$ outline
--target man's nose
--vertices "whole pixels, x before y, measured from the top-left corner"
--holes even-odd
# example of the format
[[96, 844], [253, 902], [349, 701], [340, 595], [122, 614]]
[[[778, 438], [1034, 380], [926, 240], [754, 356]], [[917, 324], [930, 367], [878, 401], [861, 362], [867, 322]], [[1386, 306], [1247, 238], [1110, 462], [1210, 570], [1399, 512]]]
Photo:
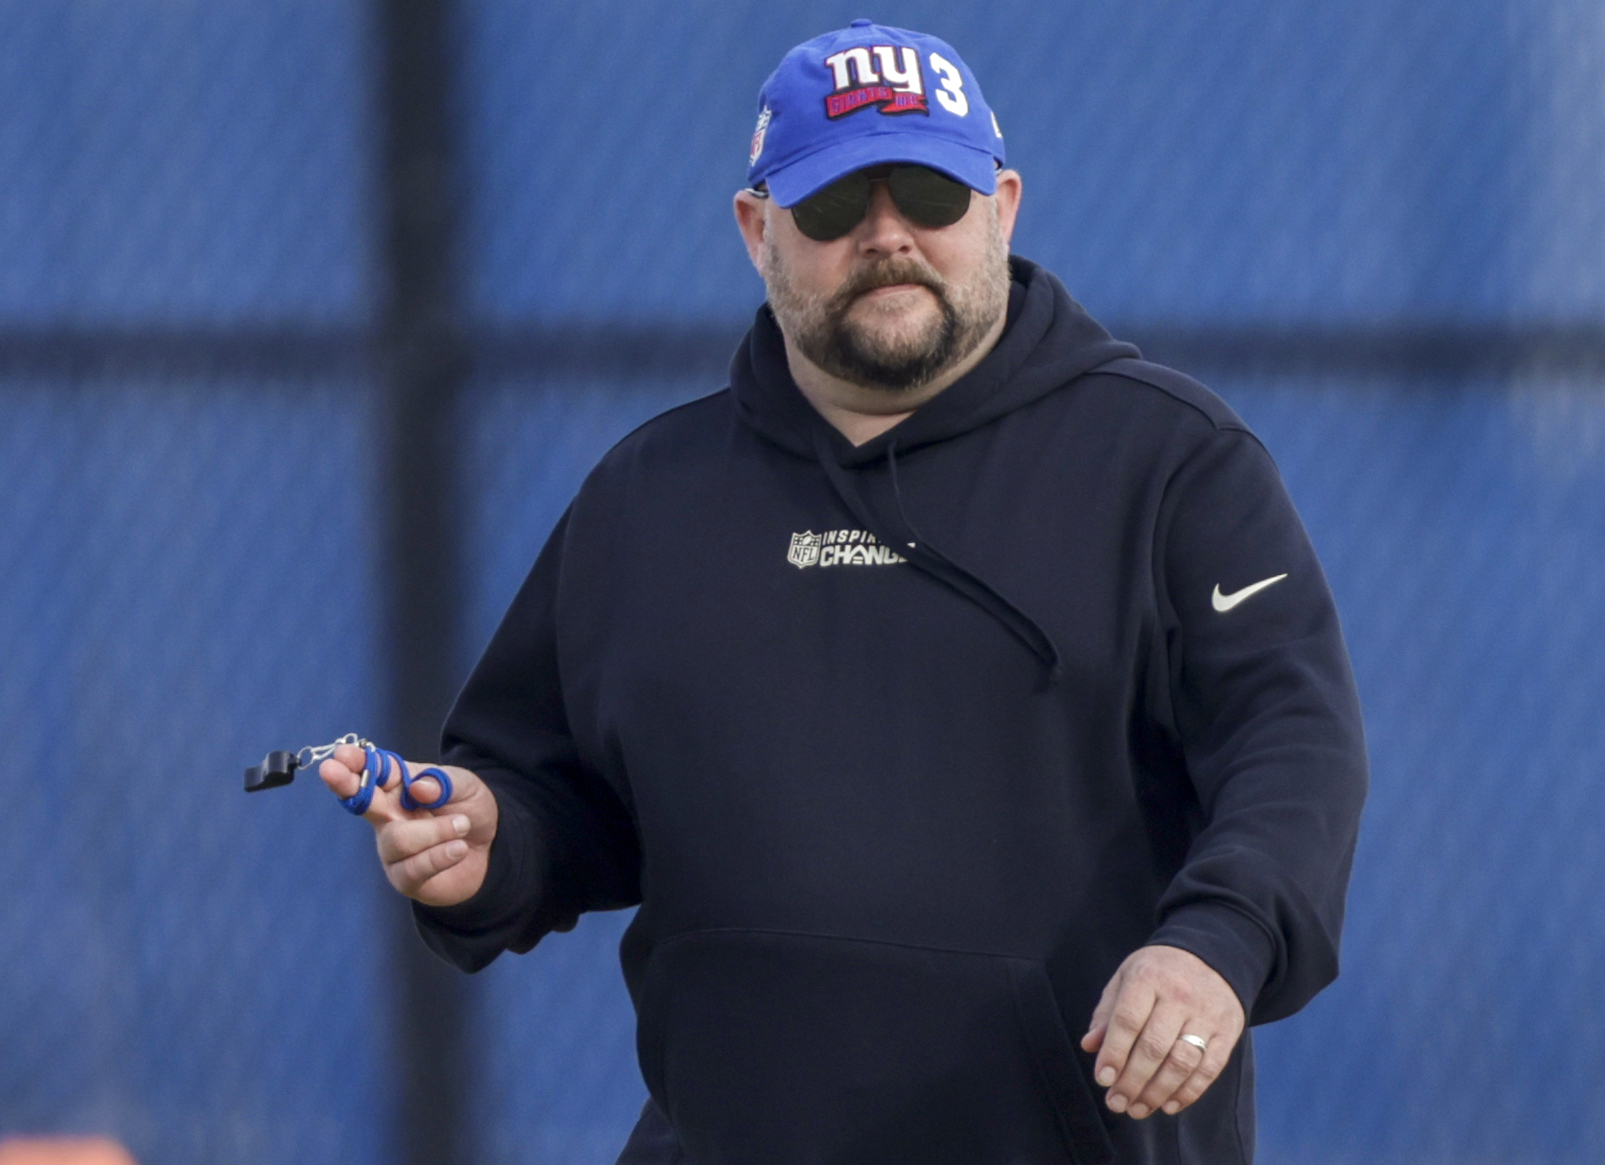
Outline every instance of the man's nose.
[[883, 179], [871, 181], [869, 204], [865, 217], [859, 228], [859, 250], [865, 253], [898, 254], [911, 250], [913, 246], [912, 228], [892, 198], [888, 182]]

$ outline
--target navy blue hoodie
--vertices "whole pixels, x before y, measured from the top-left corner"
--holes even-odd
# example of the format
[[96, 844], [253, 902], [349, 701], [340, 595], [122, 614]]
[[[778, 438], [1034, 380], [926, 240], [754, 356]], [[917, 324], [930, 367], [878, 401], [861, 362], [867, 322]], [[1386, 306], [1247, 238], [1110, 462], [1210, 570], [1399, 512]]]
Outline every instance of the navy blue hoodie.
[[445, 757], [489, 781], [502, 813], [485, 887], [461, 907], [417, 910], [426, 942], [468, 971], [574, 924], [580, 912], [641, 904], [621, 950], [651, 1101], [624, 1160], [655, 1165], [1021, 1165], [1249, 1161], [1253, 1140], [1251, 1052], [1246, 1038], [1220, 1080], [1187, 1112], [1136, 1122], [1103, 1109], [1078, 1041], [1108, 977], [1132, 950], [1156, 941], [1195, 952], [1232, 984], [1255, 1023], [1290, 1015], [1335, 976], [1344, 895], [1367, 776], [1357, 699], [1328, 586], [1269, 455], [1220, 399], [1109, 337], [1046, 271], [1016, 258], [1008, 328], [975, 370], [880, 437], [854, 448], [818, 415], [793, 384], [775, 320], [764, 308], [732, 362], [730, 388], [661, 415], [620, 442], [592, 473], [553, 534], [460, 697], [445, 729]]

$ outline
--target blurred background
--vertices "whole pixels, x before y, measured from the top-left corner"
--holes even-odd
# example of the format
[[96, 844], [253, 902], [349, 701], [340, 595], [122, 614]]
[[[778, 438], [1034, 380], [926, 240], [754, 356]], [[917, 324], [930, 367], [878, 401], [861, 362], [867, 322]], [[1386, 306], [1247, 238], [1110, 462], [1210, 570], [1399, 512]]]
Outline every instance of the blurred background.
[[571, 493], [609, 444], [662, 408], [721, 388], [730, 351], [763, 296], [731, 222], [762, 79], [790, 45], [863, 14], [948, 38], [981, 78], [1027, 192], [1015, 250], [1050, 266], [1112, 330], [1207, 382], [1245, 416], [1277, 458], [1330, 574], [1357, 668], [1375, 766], [1338, 983], [1300, 1015], [1260, 1031], [1260, 1161], [1272, 1165], [1552, 1165], [1605, 1161], [1605, 642], [1605, 7], [1596, 0], [1083, 0], [1067, 3], [426, 0], [0, 0], [0, 1132], [113, 1135], [147, 1165], [367, 1163], [610, 1165], [644, 1097], [614, 948], [627, 917], [599, 916], [469, 980], [430, 965], [378, 873], [368, 829], [337, 810], [314, 779], [247, 799], [240, 771], [263, 755], [357, 731], [417, 756]]

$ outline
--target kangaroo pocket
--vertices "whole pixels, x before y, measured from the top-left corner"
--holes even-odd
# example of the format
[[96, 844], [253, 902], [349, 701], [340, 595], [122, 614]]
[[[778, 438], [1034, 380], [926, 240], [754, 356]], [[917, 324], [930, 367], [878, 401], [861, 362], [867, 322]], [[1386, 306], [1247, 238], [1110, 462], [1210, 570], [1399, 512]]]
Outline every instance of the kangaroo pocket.
[[679, 936], [659, 944], [648, 961], [640, 1001], [639, 1048], [644, 1078], [678, 1134], [687, 1165], [1099, 1165], [1112, 1159], [1111, 1146], [1041, 964], [1033, 960], [804, 935], [747, 931], [708, 931]]

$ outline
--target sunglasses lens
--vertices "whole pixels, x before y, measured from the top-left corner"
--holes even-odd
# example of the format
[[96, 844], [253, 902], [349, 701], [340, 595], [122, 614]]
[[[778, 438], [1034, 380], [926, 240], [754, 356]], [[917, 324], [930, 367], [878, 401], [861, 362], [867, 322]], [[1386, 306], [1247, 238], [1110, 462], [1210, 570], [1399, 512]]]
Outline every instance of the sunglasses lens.
[[941, 173], [923, 166], [910, 165], [895, 167], [888, 178], [891, 194], [899, 210], [910, 220], [922, 227], [935, 228], [950, 226], [963, 218], [971, 203], [971, 191], [968, 186]]
[[[875, 169], [874, 175], [888, 182], [893, 200], [901, 213], [918, 226], [939, 229], [958, 222], [968, 210], [972, 196], [969, 186], [925, 166], [908, 164]], [[850, 232], [864, 217], [870, 201], [871, 171], [861, 170], [845, 176], [790, 207], [799, 232], [816, 242], [832, 241]]]
[[859, 171], [845, 176], [790, 207], [794, 221], [800, 232], [812, 240], [823, 242], [836, 239], [851, 231], [864, 216], [869, 204], [870, 182], [866, 173]]

